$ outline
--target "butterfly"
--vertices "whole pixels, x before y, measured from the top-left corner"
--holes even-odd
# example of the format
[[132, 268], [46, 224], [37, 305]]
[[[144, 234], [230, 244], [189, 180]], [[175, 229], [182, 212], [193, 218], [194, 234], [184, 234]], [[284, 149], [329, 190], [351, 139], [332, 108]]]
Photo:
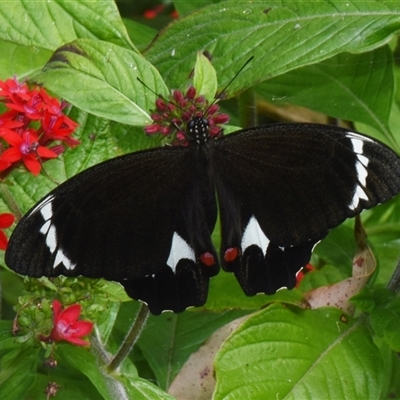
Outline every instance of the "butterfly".
[[[297, 272], [309, 261], [313, 247], [332, 229], [348, 218], [388, 200], [400, 192], [400, 159], [389, 147], [364, 135], [336, 126], [309, 124], [274, 124], [241, 130], [229, 135], [211, 135], [210, 120], [198, 114], [188, 121], [185, 136], [187, 143], [183, 146], [166, 146], [127, 154], [96, 165], [67, 180], [39, 201], [21, 220], [12, 234], [5, 257], [7, 265], [16, 272], [34, 277], [79, 276], [103, 278], [121, 283], [130, 297], [145, 302], [154, 315], [166, 310], [180, 312], [191, 306], [205, 305], [210, 280], [221, 268], [234, 274], [246, 295], [251, 296], [260, 293], [272, 294], [282, 287], [291, 288], [295, 286]], [[218, 255], [210, 239], [219, 213], [221, 226], [221, 247]]]

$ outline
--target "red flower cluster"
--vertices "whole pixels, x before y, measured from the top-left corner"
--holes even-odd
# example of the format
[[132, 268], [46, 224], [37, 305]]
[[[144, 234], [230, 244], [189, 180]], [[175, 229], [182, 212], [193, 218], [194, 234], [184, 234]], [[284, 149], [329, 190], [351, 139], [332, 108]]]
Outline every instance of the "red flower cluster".
[[49, 336], [39, 338], [43, 341], [66, 341], [79, 346], [85, 346], [90, 344], [90, 343], [81, 339], [81, 337], [88, 335], [92, 331], [94, 323], [87, 321], [78, 321], [81, 311], [81, 306], [78, 304], [74, 304], [63, 310], [61, 304], [58, 300], [53, 300], [52, 304], [53, 308], [53, 328]]
[[55, 141], [61, 141], [72, 147], [80, 143], [70, 136], [76, 128], [77, 124], [61, 112], [66, 104], [48, 95], [43, 88], [36, 87], [31, 90], [26, 83], [21, 83], [15, 78], [0, 82], [0, 102], [4, 103], [8, 110], [0, 116], [0, 172], [16, 165], [22, 161], [26, 167], [32, 174], [36, 175], [40, 173], [42, 159], [53, 159], [63, 152], [63, 146], [55, 146], [51, 148], [47, 147]]
[[0, 214], [0, 250], [6, 250], [6, 248], [8, 244], [8, 240], [5, 234], [2, 230], [3, 229], [9, 228], [14, 223], [15, 219], [14, 215], [9, 213], [2, 213], [4, 214]]
[[156, 101], [156, 110], [151, 116], [155, 123], [144, 128], [147, 134], [160, 134], [164, 136], [173, 136], [172, 143], [176, 145], [188, 145], [185, 135], [187, 123], [194, 117], [198, 117], [202, 116], [208, 119], [210, 129], [209, 133], [213, 137], [221, 134], [221, 128], [219, 125], [229, 121], [229, 116], [226, 114], [218, 113], [220, 107], [216, 104], [209, 105], [208, 101], [202, 96], [196, 96], [196, 89], [190, 86], [185, 95], [178, 90], [175, 90], [168, 101], [160, 97]]

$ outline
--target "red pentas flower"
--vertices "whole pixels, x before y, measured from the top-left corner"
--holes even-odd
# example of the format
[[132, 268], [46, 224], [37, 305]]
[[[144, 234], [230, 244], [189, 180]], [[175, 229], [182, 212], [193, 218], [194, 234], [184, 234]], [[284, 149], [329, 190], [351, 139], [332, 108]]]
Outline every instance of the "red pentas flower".
[[0, 116], [0, 171], [9, 171], [22, 162], [31, 173], [36, 175], [40, 172], [42, 163], [48, 159], [55, 158], [64, 151], [64, 147], [53, 142], [62, 142], [72, 147], [76, 146], [80, 142], [70, 136], [79, 125], [62, 113], [66, 104], [51, 96], [42, 88], [36, 87], [32, 89], [25, 83], [15, 78], [0, 82], [0, 102], [4, 103], [8, 110]]
[[4, 151], [1, 155], [1, 160], [12, 164], [21, 160], [30, 172], [35, 175], [39, 174], [41, 167], [38, 156], [42, 159], [45, 158], [49, 159], [59, 156], [55, 152], [48, 148], [40, 145], [38, 139], [38, 135], [36, 131], [32, 129], [27, 129], [20, 135], [12, 131], [4, 134], [3, 138], [11, 147]]
[[62, 304], [57, 300], [53, 300], [52, 304], [53, 310], [53, 328], [49, 336], [39, 338], [43, 341], [66, 341], [79, 346], [88, 346], [90, 343], [80, 338], [89, 334], [92, 330], [94, 324], [89, 321], [78, 321], [81, 311], [81, 306], [77, 304], [72, 305], [62, 310]]
[[5, 234], [2, 230], [3, 229], [9, 228], [14, 223], [15, 219], [14, 215], [9, 213], [3, 213], [1, 214], [0, 215], [0, 249], [2, 250], [6, 250], [8, 242], [7, 236]]
[[177, 145], [188, 145], [185, 133], [187, 129], [186, 124], [194, 117], [203, 117], [208, 120], [210, 129], [209, 132], [212, 137], [220, 135], [223, 131], [220, 125], [229, 121], [229, 117], [227, 114], [219, 113], [219, 106], [216, 104], [209, 105], [209, 102], [202, 96], [196, 96], [196, 89], [190, 86], [185, 94], [178, 90], [174, 91], [168, 100], [160, 97], [156, 100], [156, 110], [150, 115], [154, 123], [144, 128], [147, 134], [160, 134], [164, 136], [168, 136], [172, 138], [171, 143]]

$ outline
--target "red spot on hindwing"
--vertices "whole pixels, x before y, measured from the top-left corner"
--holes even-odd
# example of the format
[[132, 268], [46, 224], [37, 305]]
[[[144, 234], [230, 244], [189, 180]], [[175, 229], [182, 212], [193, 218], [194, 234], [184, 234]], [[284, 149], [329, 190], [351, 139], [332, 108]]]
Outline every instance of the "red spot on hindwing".
[[216, 262], [214, 256], [209, 252], [204, 252], [200, 257], [200, 261], [205, 265], [208, 267], [214, 266]]
[[233, 247], [227, 249], [224, 254], [224, 258], [225, 262], [232, 262], [236, 260], [239, 255], [239, 250], [237, 247]]

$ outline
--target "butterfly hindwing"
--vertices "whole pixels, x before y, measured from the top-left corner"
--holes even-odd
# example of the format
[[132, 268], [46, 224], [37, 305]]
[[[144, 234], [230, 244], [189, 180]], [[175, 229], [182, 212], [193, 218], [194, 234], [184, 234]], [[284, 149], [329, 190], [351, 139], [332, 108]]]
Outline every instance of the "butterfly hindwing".
[[400, 160], [389, 148], [364, 136], [341, 128], [308, 124], [281, 124], [254, 128], [223, 137], [215, 143], [214, 167], [218, 175], [216, 180], [220, 206], [222, 238], [221, 261], [224, 269], [234, 272], [244, 291], [251, 295], [259, 292], [272, 293], [281, 287], [292, 288], [295, 284], [295, 276], [298, 270], [308, 262], [314, 245], [327, 234], [329, 230], [364, 209], [372, 207], [387, 200], [400, 191]]
[[[75, 276], [99, 277], [122, 282], [132, 297], [146, 301], [153, 313], [160, 313], [160, 306], [157, 297], [168, 297], [164, 293], [168, 293], [170, 299], [177, 299], [162, 304], [161, 309], [183, 310], [189, 305], [201, 305], [205, 303], [209, 277], [218, 272], [218, 261], [210, 236], [216, 220], [216, 210], [214, 189], [204, 185], [198, 175], [198, 163], [185, 147], [165, 147], [131, 154], [113, 159], [91, 168], [65, 182], [50, 193], [23, 218], [13, 233], [6, 256], [6, 263], [17, 272], [35, 277], [64, 275]], [[202, 254], [211, 253], [215, 261], [211, 268], [198, 261]], [[191, 288], [191, 297], [184, 304], [180, 304], [181, 292]], [[146, 290], [140, 284], [145, 282], [150, 287], [157, 287], [156, 291]]]

